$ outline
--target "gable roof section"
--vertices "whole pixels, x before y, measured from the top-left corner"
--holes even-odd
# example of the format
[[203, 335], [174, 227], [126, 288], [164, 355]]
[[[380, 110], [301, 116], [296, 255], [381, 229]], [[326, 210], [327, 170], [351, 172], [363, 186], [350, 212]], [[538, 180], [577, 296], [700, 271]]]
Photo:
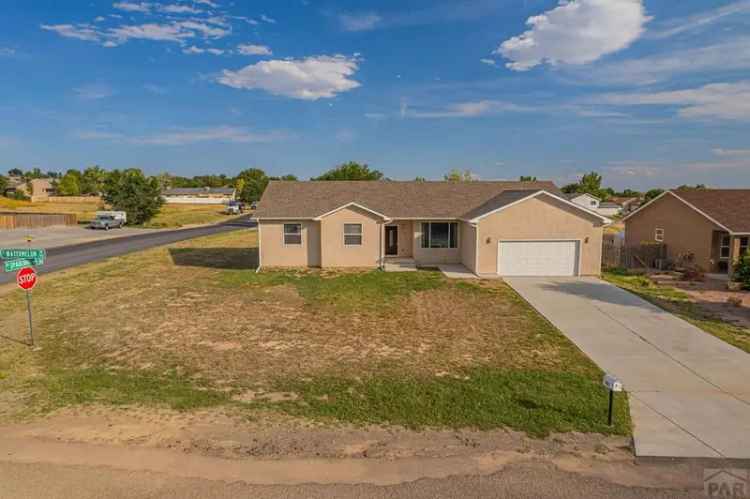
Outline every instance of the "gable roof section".
[[600, 220], [605, 223], [611, 223], [611, 220], [597, 213], [567, 199], [563, 196], [558, 195], [542, 190], [532, 192], [520, 190], [510, 190], [504, 192], [468, 213], [465, 217], [471, 222], [475, 222], [487, 216], [527, 200], [541, 196], [549, 197], [558, 201], [566, 205]]
[[531, 193], [543, 190], [562, 195], [553, 182], [504, 182], [496, 181], [452, 182], [438, 181], [434, 182], [368, 181], [271, 181], [263, 194], [254, 218], [259, 219], [315, 219], [345, 206], [353, 204], [370, 211], [392, 219], [460, 219], [505, 191], [525, 191]]
[[667, 194], [673, 196], [718, 226], [732, 233], [745, 234], [750, 233], [750, 189], [693, 189], [677, 191], [667, 191], [624, 218], [625, 221], [643, 210], [648, 208], [656, 201]]

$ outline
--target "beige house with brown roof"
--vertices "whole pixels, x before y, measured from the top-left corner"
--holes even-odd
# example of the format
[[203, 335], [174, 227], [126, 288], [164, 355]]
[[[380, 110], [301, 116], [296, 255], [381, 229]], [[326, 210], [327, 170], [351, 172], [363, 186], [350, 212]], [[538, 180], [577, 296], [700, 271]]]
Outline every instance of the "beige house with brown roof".
[[410, 261], [417, 265], [462, 264], [473, 273], [510, 276], [531, 275], [596, 275], [600, 273], [603, 226], [610, 222], [607, 218], [567, 200], [552, 182], [408, 182], [386, 181], [313, 181], [307, 182], [271, 181], [264, 193], [254, 216], [259, 228], [259, 258], [261, 267], [350, 267], [373, 268], [383, 267], [391, 260]]
[[739, 256], [748, 251], [750, 239], [750, 189], [693, 189], [689, 190], [667, 191], [624, 218], [625, 228], [625, 243], [627, 247], [636, 247], [645, 243], [662, 243], [666, 246], [667, 256], [671, 261], [678, 261], [682, 256], [690, 255], [693, 263], [708, 272], [730, 273]]

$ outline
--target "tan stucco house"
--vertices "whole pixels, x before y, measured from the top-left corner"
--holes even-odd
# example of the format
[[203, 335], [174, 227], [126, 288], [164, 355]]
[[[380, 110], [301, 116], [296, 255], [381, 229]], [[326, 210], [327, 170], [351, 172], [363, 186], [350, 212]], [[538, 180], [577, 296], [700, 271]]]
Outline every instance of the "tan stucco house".
[[667, 191], [624, 218], [625, 226], [625, 243], [627, 247], [637, 247], [645, 243], [664, 243], [669, 260], [676, 261], [689, 254], [693, 263], [708, 272], [730, 273], [737, 259], [748, 250], [750, 238], [750, 189], [692, 189], [688, 190]]
[[417, 265], [462, 264], [472, 272], [482, 275], [596, 275], [600, 273], [603, 226], [610, 222], [607, 218], [567, 200], [552, 182], [417, 182], [381, 181], [315, 181], [305, 182], [271, 181], [263, 195], [254, 217], [259, 226], [259, 258], [261, 267], [354, 267], [371, 268], [384, 267], [389, 260], [411, 260]]

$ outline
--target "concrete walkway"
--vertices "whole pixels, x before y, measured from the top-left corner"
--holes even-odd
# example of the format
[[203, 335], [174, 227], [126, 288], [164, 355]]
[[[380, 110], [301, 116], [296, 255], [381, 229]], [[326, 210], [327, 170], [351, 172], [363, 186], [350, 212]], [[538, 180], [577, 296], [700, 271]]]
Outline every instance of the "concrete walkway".
[[461, 264], [439, 264], [438, 267], [441, 272], [448, 278], [453, 279], [478, 279], [478, 276], [469, 270], [468, 268]]
[[604, 370], [619, 377], [629, 394], [636, 455], [640, 457], [700, 457], [750, 459], [750, 355], [714, 337], [628, 292], [595, 278], [506, 278], [509, 284]]

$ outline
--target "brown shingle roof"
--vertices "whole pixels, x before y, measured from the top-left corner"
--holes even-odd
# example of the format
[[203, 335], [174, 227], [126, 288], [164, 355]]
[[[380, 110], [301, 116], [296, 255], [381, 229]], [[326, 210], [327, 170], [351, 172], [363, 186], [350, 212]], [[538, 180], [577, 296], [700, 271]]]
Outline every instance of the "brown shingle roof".
[[672, 191], [676, 195], [694, 206], [733, 232], [750, 233], [750, 189], [693, 189]]
[[255, 218], [314, 218], [350, 203], [355, 203], [391, 218], [464, 218], [506, 191], [526, 191], [530, 193], [541, 190], [560, 195], [558, 188], [551, 182], [512, 182], [490, 181], [463, 182], [371, 181], [271, 181], [263, 194], [255, 214]]

